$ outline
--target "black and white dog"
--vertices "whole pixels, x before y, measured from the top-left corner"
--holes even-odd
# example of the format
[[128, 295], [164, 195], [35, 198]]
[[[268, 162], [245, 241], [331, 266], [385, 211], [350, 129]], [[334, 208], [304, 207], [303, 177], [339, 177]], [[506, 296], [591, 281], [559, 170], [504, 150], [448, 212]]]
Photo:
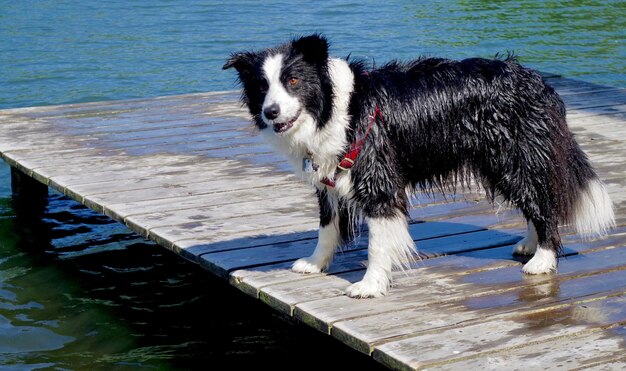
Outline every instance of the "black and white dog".
[[247, 105], [257, 127], [265, 137], [293, 162], [297, 173], [316, 188], [320, 207], [319, 241], [312, 256], [295, 261], [292, 269], [297, 272], [310, 273], [324, 271], [332, 261], [336, 248], [348, 239], [356, 215], [363, 216], [369, 229], [368, 266], [363, 279], [347, 288], [346, 294], [352, 297], [377, 297], [387, 293], [393, 267], [406, 265], [415, 255], [415, 246], [407, 227], [408, 193], [422, 189], [447, 189], [462, 181], [474, 180], [482, 184], [490, 197], [500, 196], [521, 210], [528, 222], [528, 235], [514, 247], [514, 253], [535, 256], [522, 267], [525, 274], [539, 274], [555, 271], [561, 245], [558, 224], [573, 224], [581, 234], [603, 234], [614, 225], [612, 204], [602, 183], [567, 127], [563, 101], [538, 73], [522, 66], [513, 58], [451, 60], [436, 58], [423, 58], [404, 63], [394, 61], [374, 69], [367, 69], [364, 62], [329, 57], [327, 39], [315, 33], [264, 51], [233, 53], [223, 68], [235, 67], [243, 87], [242, 101]]

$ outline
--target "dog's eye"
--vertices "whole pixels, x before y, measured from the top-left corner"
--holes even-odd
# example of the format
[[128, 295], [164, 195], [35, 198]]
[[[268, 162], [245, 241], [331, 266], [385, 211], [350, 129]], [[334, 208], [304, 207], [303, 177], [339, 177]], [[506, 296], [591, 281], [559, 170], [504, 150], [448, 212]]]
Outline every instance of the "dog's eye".
[[295, 77], [291, 77], [288, 82], [290, 86], [294, 86], [298, 84], [299, 80], [299, 79]]

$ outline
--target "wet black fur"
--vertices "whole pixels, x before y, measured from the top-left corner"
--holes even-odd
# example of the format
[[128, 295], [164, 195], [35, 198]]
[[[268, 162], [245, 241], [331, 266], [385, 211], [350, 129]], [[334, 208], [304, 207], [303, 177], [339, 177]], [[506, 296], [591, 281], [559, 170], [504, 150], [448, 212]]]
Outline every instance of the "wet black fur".
[[329, 196], [326, 190], [316, 190], [320, 213], [320, 226], [326, 226], [331, 223], [334, 217], [338, 217], [338, 224], [341, 241], [344, 245], [352, 242], [360, 231], [359, 218], [360, 215], [355, 215], [354, 210], [351, 210], [349, 202], [341, 199], [337, 200], [337, 215], [334, 214], [335, 212], [332, 206], [332, 202], [329, 200]]
[[[490, 196], [499, 195], [521, 210], [526, 218], [535, 224], [541, 246], [559, 251], [561, 243], [557, 227], [559, 223], [567, 221], [580, 191], [596, 174], [566, 124], [564, 102], [537, 72], [520, 65], [513, 56], [502, 59], [473, 58], [459, 61], [436, 58], [422, 58], [405, 63], [394, 61], [370, 70], [362, 60], [349, 62], [355, 78], [349, 111], [352, 117], [349, 136], [366, 130], [377, 106], [382, 112], [350, 172], [354, 188], [354, 201], [365, 217], [384, 217], [407, 212], [408, 205], [405, 188], [410, 187], [419, 190], [449, 190], [472, 176], [482, 183]], [[236, 66], [244, 89], [243, 100], [247, 103], [259, 129], [265, 126], [259, 115], [263, 97], [260, 64], [267, 53], [284, 52], [294, 69], [308, 85], [302, 87], [303, 101], [307, 109], [316, 116], [320, 127], [326, 125], [332, 100], [332, 86], [325, 66], [328, 53], [326, 40], [317, 34], [274, 49], [234, 55], [224, 67]], [[322, 226], [332, 221], [332, 211], [325, 200], [326, 191], [318, 191]]]

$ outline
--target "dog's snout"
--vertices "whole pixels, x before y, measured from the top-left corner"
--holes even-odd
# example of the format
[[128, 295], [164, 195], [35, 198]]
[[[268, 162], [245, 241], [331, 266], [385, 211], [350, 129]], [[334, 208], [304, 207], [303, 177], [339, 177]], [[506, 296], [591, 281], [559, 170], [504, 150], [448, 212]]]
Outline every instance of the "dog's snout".
[[280, 114], [280, 109], [278, 105], [276, 104], [272, 104], [265, 108], [264, 108], [263, 112], [265, 116], [268, 120], [273, 120], [277, 118]]

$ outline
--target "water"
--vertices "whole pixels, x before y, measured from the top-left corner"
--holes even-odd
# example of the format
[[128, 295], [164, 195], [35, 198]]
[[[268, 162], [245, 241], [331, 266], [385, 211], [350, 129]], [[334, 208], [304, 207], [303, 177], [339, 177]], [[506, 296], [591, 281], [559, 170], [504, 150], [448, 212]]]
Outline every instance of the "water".
[[[51, 192], [43, 217], [34, 219], [17, 212], [13, 207], [8, 183], [4, 180], [0, 186], [0, 370], [60, 369], [120, 370], [133, 369], [191, 369], [203, 365], [202, 369], [224, 369], [216, 364], [228, 364], [228, 369], [268, 366], [280, 370], [292, 370], [292, 365], [307, 358], [307, 367], [322, 369], [328, 361], [323, 357], [310, 358], [311, 349], [317, 349], [337, 359], [340, 366], [376, 367], [373, 361], [344, 348], [312, 330], [294, 328], [261, 303], [230, 287], [226, 282], [212, 276], [201, 268], [134, 234], [121, 225], [95, 213], [55, 192]], [[1, 165], [0, 179], [10, 178], [8, 165]]]
[[626, 86], [626, 57], [625, 36], [626, 2], [619, 0], [587, 1], [458, 1], [440, 0], [418, 1], [328, 1], [323, 3], [308, 1], [215, 1], [115, 0], [106, 1], [56, 0], [21, 1], [0, 0], [0, 108], [151, 96], [233, 89], [234, 73], [220, 70], [230, 51], [263, 47], [284, 41], [291, 35], [299, 35], [315, 31], [324, 32], [333, 41], [332, 54], [340, 56], [352, 55], [382, 62], [394, 58], [406, 59], [421, 55], [435, 55], [454, 58], [491, 55], [513, 49], [523, 62], [542, 70], [613, 86]]
[[[166, 95], [234, 88], [234, 74], [220, 70], [230, 51], [268, 46], [292, 36], [321, 31], [332, 39], [332, 55], [351, 55], [381, 62], [394, 58], [407, 59], [420, 55], [435, 55], [456, 58], [493, 55], [506, 50], [515, 50], [523, 62], [541, 70], [607, 85], [626, 87], [626, 55], [624, 27], [626, 4], [622, 1], [389, 1], [329, 2], [231, 1], [224, 4], [202, 1], [57, 1], [0, 0], [0, 108], [43, 105]], [[11, 204], [7, 165], [0, 166], [0, 368], [5, 369], [154, 369], [186, 369], [202, 363], [207, 369], [221, 361], [229, 362], [229, 368], [269, 365], [279, 369], [291, 369], [294, 364], [323, 368], [330, 356], [310, 356], [313, 348], [340, 359], [346, 367], [370, 367], [366, 361], [316, 333], [289, 327], [271, 311], [193, 265], [53, 192], [41, 223], [23, 219]]]

